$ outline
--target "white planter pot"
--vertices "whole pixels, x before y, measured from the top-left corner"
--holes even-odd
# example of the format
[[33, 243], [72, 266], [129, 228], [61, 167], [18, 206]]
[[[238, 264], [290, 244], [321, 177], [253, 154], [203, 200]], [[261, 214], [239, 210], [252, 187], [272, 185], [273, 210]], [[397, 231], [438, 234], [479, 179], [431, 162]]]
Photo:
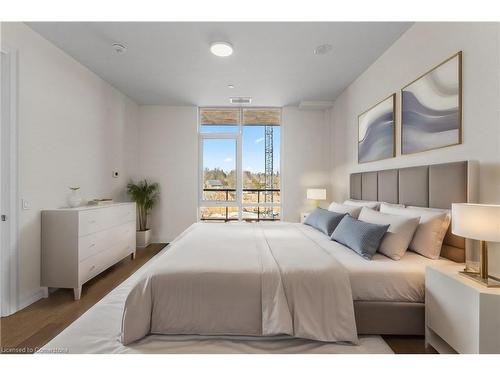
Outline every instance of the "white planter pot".
[[143, 248], [148, 246], [151, 242], [151, 230], [149, 229], [145, 231], [137, 231], [136, 236], [136, 246], [139, 248]]

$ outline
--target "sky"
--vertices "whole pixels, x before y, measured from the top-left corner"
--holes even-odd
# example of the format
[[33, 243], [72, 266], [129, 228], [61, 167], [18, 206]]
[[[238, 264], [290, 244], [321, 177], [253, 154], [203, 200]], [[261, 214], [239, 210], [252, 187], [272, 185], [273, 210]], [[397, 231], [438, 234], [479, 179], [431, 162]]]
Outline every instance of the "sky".
[[[259, 172], [264, 172], [265, 164], [264, 143], [264, 126], [243, 126], [242, 149], [242, 166], [244, 171]], [[204, 139], [203, 154], [204, 163], [203, 167], [209, 169], [220, 168], [227, 172], [235, 168], [236, 164], [236, 141], [232, 139]], [[274, 159], [273, 168], [274, 172], [280, 171], [280, 126], [275, 126], [273, 132]], [[228, 127], [209, 126], [212, 133], [223, 130], [227, 133]], [[237, 127], [234, 127], [234, 131], [237, 131]]]

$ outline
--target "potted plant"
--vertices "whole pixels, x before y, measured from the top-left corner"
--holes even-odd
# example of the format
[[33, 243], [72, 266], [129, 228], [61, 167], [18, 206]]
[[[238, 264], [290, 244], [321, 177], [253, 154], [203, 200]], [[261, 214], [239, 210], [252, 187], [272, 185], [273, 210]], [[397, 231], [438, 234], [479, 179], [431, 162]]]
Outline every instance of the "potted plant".
[[148, 225], [148, 216], [159, 197], [159, 183], [150, 183], [145, 179], [137, 183], [131, 182], [127, 185], [127, 191], [133, 201], [135, 201], [137, 205], [139, 225], [136, 238], [137, 247], [147, 247], [150, 243], [150, 233], [151, 231]]

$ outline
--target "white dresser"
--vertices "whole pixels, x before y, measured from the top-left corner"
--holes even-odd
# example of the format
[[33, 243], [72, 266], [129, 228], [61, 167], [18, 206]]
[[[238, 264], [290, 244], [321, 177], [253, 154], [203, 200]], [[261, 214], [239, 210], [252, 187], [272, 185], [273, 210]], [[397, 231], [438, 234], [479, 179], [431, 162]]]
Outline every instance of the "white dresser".
[[135, 203], [116, 203], [102, 206], [90, 206], [42, 211], [42, 243], [41, 266], [41, 285], [45, 287], [73, 288], [75, 300], [80, 298], [82, 285], [89, 280], [122, 259], [130, 255], [134, 258], [136, 249], [136, 208]]

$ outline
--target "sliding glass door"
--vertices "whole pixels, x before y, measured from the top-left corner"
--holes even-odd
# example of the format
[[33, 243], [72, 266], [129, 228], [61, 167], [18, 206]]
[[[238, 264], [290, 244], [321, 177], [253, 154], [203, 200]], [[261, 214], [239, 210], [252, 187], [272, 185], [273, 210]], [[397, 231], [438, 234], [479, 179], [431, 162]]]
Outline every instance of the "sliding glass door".
[[199, 220], [224, 221], [238, 220], [255, 221], [280, 219], [281, 192], [280, 187], [280, 125], [281, 113], [280, 109], [270, 108], [200, 108], [199, 138], [200, 169], [199, 178]]

